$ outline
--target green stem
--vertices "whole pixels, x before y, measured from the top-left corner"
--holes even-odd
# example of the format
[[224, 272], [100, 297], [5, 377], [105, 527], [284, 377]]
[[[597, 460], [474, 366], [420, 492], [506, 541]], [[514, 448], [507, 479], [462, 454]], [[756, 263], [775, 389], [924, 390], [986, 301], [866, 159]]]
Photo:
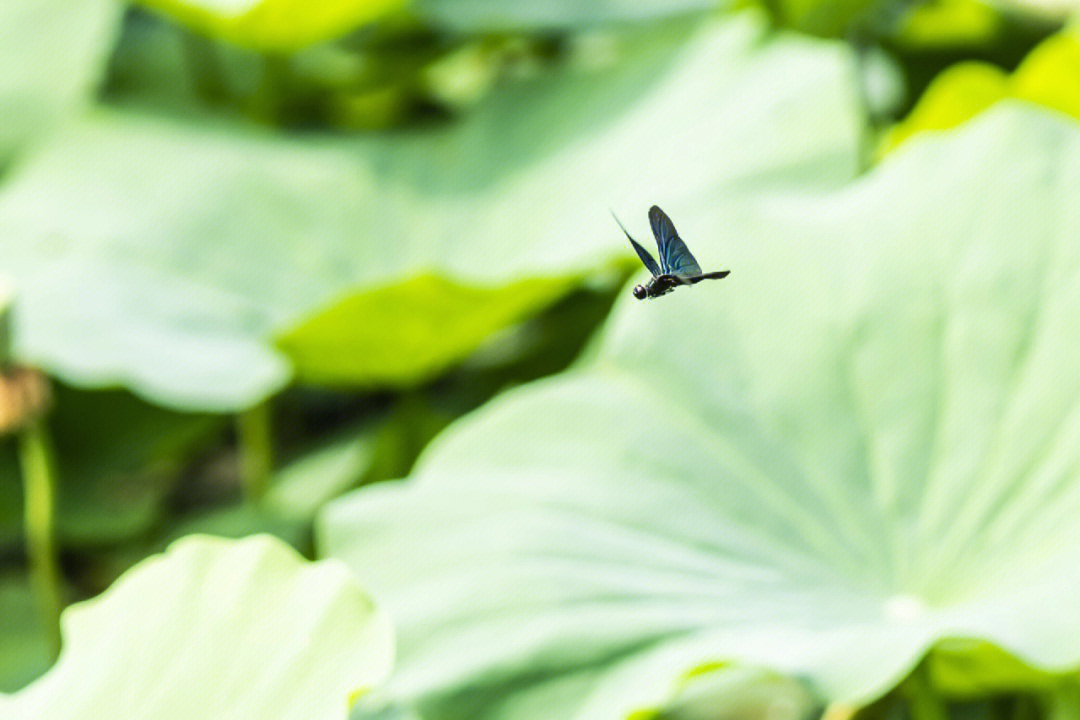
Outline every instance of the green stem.
[[920, 664], [900, 686], [900, 690], [907, 703], [911, 720], [948, 720], [949, 715], [946, 704], [933, 688], [930, 682], [924, 665]]
[[273, 454], [270, 405], [264, 401], [237, 416], [237, 437], [240, 465], [240, 477], [245, 499], [249, 502], [258, 502], [266, 491], [268, 479], [272, 468]]
[[53, 660], [60, 651], [60, 631], [59, 620], [62, 607], [62, 589], [55, 542], [55, 499], [56, 483], [54, 455], [50, 438], [44, 420], [38, 418], [18, 432], [18, 450], [24, 484], [25, 522], [26, 544], [31, 584], [45, 628]]

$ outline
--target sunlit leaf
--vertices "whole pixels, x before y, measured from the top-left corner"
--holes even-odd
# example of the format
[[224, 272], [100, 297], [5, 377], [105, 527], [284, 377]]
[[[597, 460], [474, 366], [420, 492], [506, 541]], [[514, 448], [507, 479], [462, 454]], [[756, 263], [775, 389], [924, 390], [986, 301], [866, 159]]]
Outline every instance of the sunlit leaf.
[[989, 697], [1011, 691], [1029, 691], [1033, 690], [1050, 691], [1061, 685], [1061, 679], [1056, 675], [1033, 668], [1015, 656], [985, 641], [950, 639], [939, 644], [927, 660], [928, 675], [936, 690], [947, 696], [963, 698]]
[[932, 2], [910, 3], [890, 33], [892, 42], [902, 47], [910, 49], [983, 47], [989, 43], [1001, 32], [1003, 25], [1001, 12], [979, 0], [933, 0]]
[[[643, 304], [625, 297], [590, 360], [567, 374], [510, 392], [443, 433], [426, 452], [409, 481], [361, 490], [332, 504], [321, 519], [321, 549], [358, 569], [400, 625], [401, 661], [384, 701], [419, 702], [429, 718], [453, 717], [452, 708], [500, 688], [508, 694], [587, 673], [566, 716], [598, 720], [669, 707], [673, 684], [687, 672], [719, 661], [762, 667], [802, 679], [822, 702], [859, 705], [890, 689], [937, 642], [952, 638], [986, 639], [1041, 671], [1058, 672], [1080, 665], [1080, 576], [1070, 570], [1080, 564], [1080, 284], [1080, 202], [1080, 127], [1058, 116], [1010, 104], [953, 133], [915, 141], [846, 189], [809, 197], [749, 199], [739, 208], [701, 208], [682, 222], [718, 230], [693, 246], [698, 258], [723, 252], [731, 277]], [[994, 662], [996, 675], [1028, 683], [1030, 671]]]
[[74, 3], [64, 0], [4, 0], [0, 5], [0, 166], [24, 144], [39, 138], [43, 129], [54, 127], [89, 100], [101, 76], [118, 29], [123, 6], [118, 0], [85, 0]]
[[142, 4], [172, 17], [199, 32], [244, 46], [267, 50], [292, 50], [341, 36], [364, 24], [378, 19], [402, 8], [407, 0], [323, 0], [314, 3], [297, 0], [137, 0]]
[[978, 62], [965, 62], [949, 68], [934, 79], [907, 118], [893, 127], [885, 138], [879, 152], [888, 152], [914, 135], [926, 131], [952, 128], [968, 120], [998, 101], [1008, 98], [1023, 99], [1080, 119], [1080, 32], [1074, 31], [1051, 36], [1036, 47], [1011, 75], [990, 64]]
[[281, 542], [261, 535], [236, 542], [196, 535], [174, 543], [167, 552], [144, 561], [123, 575], [100, 597], [68, 608], [63, 615], [64, 648], [56, 665], [40, 679], [14, 695], [0, 697], [2, 716], [14, 720], [78, 718], [84, 720], [123, 718], [249, 718], [256, 719], [345, 718], [352, 698], [381, 681], [392, 663], [393, 643], [389, 624], [345, 569], [336, 563], [308, 563]]
[[[434, 368], [465, 357], [492, 334], [492, 328], [505, 327], [536, 313], [580, 279], [573, 277], [531, 279], [496, 288], [485, 288], [453, 282], [439, 276], [423, 275], [398, 284], [351, 295], [280, 336], [278, 346], [291, 358], [298, 379], [322, 383], [348, 383], [361, 376], [381, 384], [409, 384], [426, 378]], [[396, 342], [387, 344], [386, 326], [395, 328]], [[381, 324], [374, 325], [357, 320], [381, 315]], [[442, 336], [443, 342], [433, 344], [430, 339]]]
[[[312, 136], [295, 140], [245, 127], [188, 123], [102, 111], [42, 151], [0, 192], [0, 270], [19, 280], [14, 339], [17, 355], [81, 387], [120, 384], [153, 401], [187, 409], [229, 410], [245, 407], [282, 388], [294, 376], [340, 384], [412, 383], [438, 375], [495, 332], [550, 304], [614, 259], [633, 257], [607, 210], [613, 206], [638, 234], [646, 232], [645, 211], [654, 201], [677, 209], [676, 222], [695, 208], [737, 206], [744, 194], [836, 185], [856, 172], [862, 123], [849, 60], [842, 48], [789, 37], [769, 43], [762, 17], [750, 14], [728, 23], [662, 25], [619, 39], [626, 60], [613, 69], [587, 71], [571, 68], [508, 88], [463, 121], [443, 128], [364, 139]], [[679, 225], [688, 238], [717, 232], [712, 226]]]
[[943, 130], [957, 126], [1007, 96], [1010, 84], [1009, 78], [1003, 71], [989, 64], [974, 62], [966, 62], [948, 68], [935, 78], [907, 117], [891, 129], [882, 144], [882, 152], [896, 147], [915, 134], [931, 130]]

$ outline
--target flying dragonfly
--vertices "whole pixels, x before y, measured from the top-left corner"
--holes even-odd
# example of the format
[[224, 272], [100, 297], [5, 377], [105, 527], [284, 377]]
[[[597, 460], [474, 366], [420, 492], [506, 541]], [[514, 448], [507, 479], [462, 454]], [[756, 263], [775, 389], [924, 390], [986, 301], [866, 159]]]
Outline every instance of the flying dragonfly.
[[638, 300], [659, 297], [672, 291], [679, 285], [692, 285], [706, 279], [718, 279], [726, 277], [730, 271], [719, 271], [704, 273], [682, 239], [678, 235], [671, 220], [659, 207], [654, 205], [649, 210], [650, 223], [657, 243], [660, 261], [659, 265], [646, 249], [632, 238], [629, 233], [612, 211], [612, 215], [631, 243], [641, 260], [653, 276], [645, 285], [636, 285], [633, 289], [633, 294]]

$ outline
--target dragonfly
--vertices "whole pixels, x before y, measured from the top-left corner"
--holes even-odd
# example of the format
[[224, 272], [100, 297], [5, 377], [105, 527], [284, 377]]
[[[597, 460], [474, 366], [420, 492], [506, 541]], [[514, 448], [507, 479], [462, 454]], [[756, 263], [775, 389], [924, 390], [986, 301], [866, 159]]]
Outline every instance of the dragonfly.
[[726, 270], [704, 273], [684, 242], [679, 236], [671, 220], [659, 207], [654, 205], [649, 209], [649, 217], [652, 230], [657, 243], [660, 261], [659, 265], [644, 247], [634, 240], [612, 210], [612, 215], [629, 240], [641, 260], [653, 276], [645, 285], [639, 284], [633, 288], [633, 294], [636, 299], [656, 298], [671, 292], [680, 285], [692, 285], [707, 279], [720, 279], [725, 277], [731, 272]]

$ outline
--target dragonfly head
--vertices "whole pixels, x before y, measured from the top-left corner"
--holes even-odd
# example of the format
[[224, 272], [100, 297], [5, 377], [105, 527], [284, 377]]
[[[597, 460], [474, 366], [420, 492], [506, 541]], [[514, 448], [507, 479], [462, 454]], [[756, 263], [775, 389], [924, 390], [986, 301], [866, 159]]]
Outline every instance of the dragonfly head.
[[633, 292], [634, 297], [640, 300], [647, 298], [647, 290], [644, 286], [639, 284], [634, 287], [632, 292]]

